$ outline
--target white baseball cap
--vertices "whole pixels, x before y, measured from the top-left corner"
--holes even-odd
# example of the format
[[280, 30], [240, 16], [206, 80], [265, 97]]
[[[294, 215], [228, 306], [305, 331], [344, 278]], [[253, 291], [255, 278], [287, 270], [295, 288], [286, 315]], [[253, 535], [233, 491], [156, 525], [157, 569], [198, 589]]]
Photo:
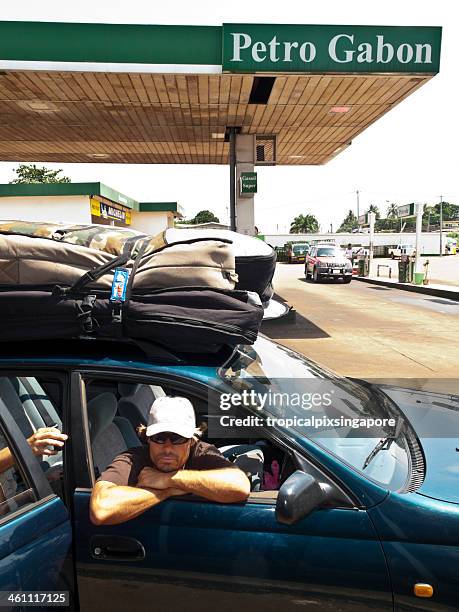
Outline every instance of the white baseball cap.
[[164, 396], [156, 399], [152, 404], [149, 415], [146, 432], [146, 436], [149, 437], [162, 432], [171, 432], [187, 438], [192, 438], [196, 430], [196, 420], [194, 410], [190, 401], [186, 398], [182, 397], [177, 397]]

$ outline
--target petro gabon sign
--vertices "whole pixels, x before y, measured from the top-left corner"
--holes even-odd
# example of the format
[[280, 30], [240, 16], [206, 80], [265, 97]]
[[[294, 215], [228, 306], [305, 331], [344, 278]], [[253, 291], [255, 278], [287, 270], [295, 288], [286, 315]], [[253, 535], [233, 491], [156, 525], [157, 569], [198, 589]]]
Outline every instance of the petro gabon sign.
[[363, 72], [406, 73], [435, 73], [439, 71], [442, 27], [355, 26], [293, 25], [243, 24], [223, 24], [223, 72], [334, 72], [359, 73]]
[[434, 74], [439, 71], [442, 27], [436, 27], [251, 24], [224, 24], [220, 26], [105, 24], [42, 22], [0, 22], [0, 70], [21, 69], [96, 71], [117, 71], [219, 74], [223, 72], [248, 73], [377, 73]]

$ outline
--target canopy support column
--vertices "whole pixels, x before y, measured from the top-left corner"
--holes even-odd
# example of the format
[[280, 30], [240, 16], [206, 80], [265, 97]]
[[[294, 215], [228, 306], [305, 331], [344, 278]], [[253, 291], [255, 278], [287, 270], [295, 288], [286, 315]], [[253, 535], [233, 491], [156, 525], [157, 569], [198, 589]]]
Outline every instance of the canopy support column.
[[255, 236], [254, 207], [254, 193], [242, 193], [240, 179], [242, 173], [254, 173], [255, 157], [255, 135], [247, 134], [237, 134], [236, 139], [236, 225], [238, 232], [246, 235]]
[[230, 228], [232, 231], [236, 231], [236, 127], [229, 127], [230, 151]]

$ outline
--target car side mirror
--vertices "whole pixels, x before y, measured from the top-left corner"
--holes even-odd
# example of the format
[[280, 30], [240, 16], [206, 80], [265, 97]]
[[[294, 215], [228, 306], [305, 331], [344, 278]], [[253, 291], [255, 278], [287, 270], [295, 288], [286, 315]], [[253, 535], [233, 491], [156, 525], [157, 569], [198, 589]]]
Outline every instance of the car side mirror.
[[320, 506], [325, 497], [324, 493], [316, 479], [311, 475], [297, 469], [283, 484], [279, 491], [276, 504], [276, 518], [278, 522], [285, 524], [292, 524], [304, 518]]

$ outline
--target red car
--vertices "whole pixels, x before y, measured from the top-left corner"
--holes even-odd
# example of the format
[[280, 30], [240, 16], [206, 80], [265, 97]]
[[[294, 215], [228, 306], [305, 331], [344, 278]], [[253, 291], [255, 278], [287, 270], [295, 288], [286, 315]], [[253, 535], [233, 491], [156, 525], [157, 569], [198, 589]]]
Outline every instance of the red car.
[[341, 278], [344, 283], [350, 283], [352, 279], [352, 265], [351, 260], [347, 258], [342, 250], [336, 245], [328, 243], [312, 245], [306, 257], [305, 268], [305, 278], [311, 277], [315, 283], [327, 278], [335, 280]]

